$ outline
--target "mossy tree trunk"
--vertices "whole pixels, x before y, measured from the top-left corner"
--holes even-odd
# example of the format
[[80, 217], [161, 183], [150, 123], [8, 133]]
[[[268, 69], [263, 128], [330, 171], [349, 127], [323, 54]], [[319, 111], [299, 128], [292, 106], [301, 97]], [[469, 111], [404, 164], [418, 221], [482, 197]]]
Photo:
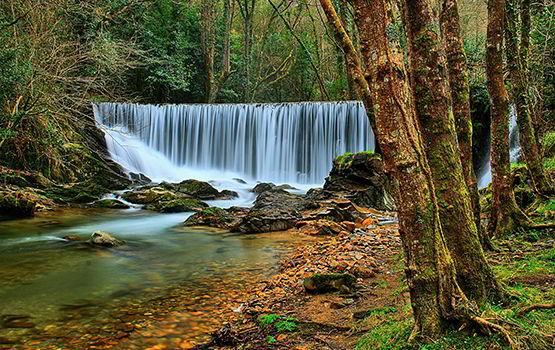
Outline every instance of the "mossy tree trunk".
[[470, 111], [470, 95], [467, 66], [460, 26], [457, 0], [444, 0], [442, 4], [440, 19], [441, 30], [446, 54], [450, 89], [452, 104], [453, 114], [456, 126], [457, 138], [462, 166], [463, 174], [469, 192], [474, 215], [474, 219], [478, 233], [484, 248], [491, 247], [491, 243], [481, 224], [479, 196], [476, 175], [473, 167], [472, 146], [472, 121]]
[[505, 0], [488, 0], [488, 13], [486, 59], [487, 86], [491, 101], [491, 156], [492, 178], [492, 204], [491, 215], [488, 230], [492, 235], [502, 236], [512, 232], [528, 220], [517, 205], [512, 187], [512, 180], [510, 172], [509, 145], [509, 96], [504, 82], [503, 71], [503, 36], [505, 24]]
[[201, 4], [201, 22], [202, 26], [201, 37], [201, 43], [204, 65], [206, 73], [205, 89], [206, 95], [206, 103], [214, 103], [220, 90], [231, 74], [230, 51], [230, 37], [233, 14], [231, 0], [223, 0], [224, 31], [223, 36], [222, 69], [216, 80], [214, 69], [214, 63], [216, 40], [216, 2], [212, 0], [204, 0]]
[[[519, 129], [519, 134], [520, 144], [529, 173], [532, 180], [535, 192], [541, 195], [550, 195], [555, 193], [552, 181], [544, 169], [543, 164], [543, 158], [536, 135], [535, 127], [532, 120], [529, 102], [529, 94], [526, 74], [528, 45], [525, 33], [523, 33], [522, 40], [519, 46], [518, 23], [518, 16], [517, 12], [518, 2], [514, 0], [507, 0], [506, 5], [506, 26], [505, 30], [506, 46], [506, 54], [509, 73], [509, 78], [511, 85], [512, 99], [516, 105], [517, 122]], [[524, 18], [522, 30], [530, 30], [530, 28], [525, 28]], [[522, 49], [518, 48], [522, 44]]]
[[455, 263], [459, 285], [468, 297], [480, 304], [487, 300], [498, 300], [502, 298], [503, 291], [486, 259], [478, 233], [469, 192], [463, 173], [461, 159], [458, 154], [458, 147], [448, 81], [446, 59], [439, 33], [438, 21], [433, 12], [431, 0], [411, 0], [404, 2], [404, 15], [408, 40], [412, 90], [416, 114], [421, 126], [424, 145], [434, 184], [442, 226], [447, 245]]
[[432, 177], [425, 153], [414, 110], [402, 54], [394, 34], [389, 32], [392, 27], [390, 2], [383, 0], [369, 1], [355, 0], [355, 19], [360, 32], [363, 49], [367, 51], [365, 56], [370, 58], [366, 63], [371, 76], [370, 89], [372, 96], [376, 128], [386, 167], [399, 184], [399, 190], [396, 194], [400, 224], [400, 232], [405, 254], [406, 274], [415, 321], [413, 335], [425, 341], [436, 339], [461, 315], [465, 313], [467, 300], [457, 283], [453, 261], [444, 242]]
[[356, 92], [359, 97], [363, 102], [367, 110], [371, 126], [375, 131], [376, 127], [372, 111], [372, 99], [368, 83], [365, 77], [363, 66], [357, 51], [352, 42], [347, 32], [343, 26], [341, 19], [336, 12], [331, 0], [321, 0], [320, 3], [337, 40], [343, 49], [345, 57], [345, 63], [347, 64], [347, 68], [354, 83]]

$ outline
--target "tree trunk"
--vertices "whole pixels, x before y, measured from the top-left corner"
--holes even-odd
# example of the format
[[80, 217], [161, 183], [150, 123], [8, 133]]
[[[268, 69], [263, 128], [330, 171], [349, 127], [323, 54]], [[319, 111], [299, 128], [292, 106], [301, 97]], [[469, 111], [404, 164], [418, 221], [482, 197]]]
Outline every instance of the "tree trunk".
[[[456, 281], [454, 265], [443, 239], [432, 177], [429, 169], [411, 100], [410, 91], [402, 56], [394, 35], [390, 35], [391, 19], [389, 4], [386, 0], [375, 0], [368, 3], [364, 0], [355, 0], [355, 15], [364, 49], [372, 59], [367, 61], [372, 80], [370, 84], [378, 136], [386, 167], [398, 183], [400, 189], [396, 193], [400, 226], [400, 232], [405, 254], [406, 274], [415, 321], [412, 339], [416, 336], [426, 341], [436, 339], [445, 331], [446, 327], [465, 312], [467, 300]], [[331, 7], [330, 0], [321, 0], [321, 3]]]
[[207, 103], [214, 103], [220, 90], [231, 74], [230, 53], [230, 36], [233, 14], [233, 12], [230, 0], [224, 0], [223, 12], [224, 24], [222, 62], [222, 66], [221, 71], [217, 79], [215, 77], [214, 64], [216, 37], [216, 33], [215, 29], [216, 23], [216, 15], [215, 2], [210, 0], [204, 0], [201, 5], [201, 22], [202, 26], [201, 37], [201, 42], [206, 73], [206, 80], [205, 84], [206, 98]]
[[214, 66], [215, 44], [215, 9], [213, 1], [209, 0], [203, 0], [201, 4], [201, 44], [204, 64], [204, 68], [206, 73], [205, 90], [207, 102], [211, 102], [210, 100], [211, 92], [213, 88], [214, 80]]
[[376, 126], [372, 114], [372, 99], [368, 83], [365, 77], [361, 62], [358, 53], [353, 44], [349, 36], [343, 26], [341, 20], [337, 14], [331, 0], [321, 0], [320, 3], [333, 30], [337, 40], [342, 47], [344, 51], [347, 68], [350, 72], [356, 87], [357, 94], [363, 102], [368, 112], [367, 114], [370, 118], [370, 123], [373, 129], [376, 130]]
[[411, 0], [404, 2], [404, 14], [409, 47], [409, 58], [411, 71], [412, 89], [416, 113], [421, 126], [427, 158], [432, 173], [444, 235], [456, 268], [459, 285], [468, 297], [480, 304], [487, 300], [501, 300], [503, 292], [485, 257], [478, 233], [469, 192], [465, 180], [457, 143], [454, 118], [450, 109], [451, 103], [446, 66], [446, 60], [430, 0]]
[[530, 111], [528, 89], [526, 73], [525, 68], [526, 64], [522, 59], [527, 59], [527, 43], [523, 41], [523, 49], [519, 50], [519, 42], [517, 26], [517, 1], [513, 0], [508, 0], [506, 4], [506, 26], [505, 30], [506, 46], [506, 54], [509, 73], [509, 77], [512, 87], [512, 94], [513, 100], [516, 106], [517, 122], [519, 129], [519, 133], [520, 145], [525, 159], [535, 192], [541, 195], [551, 195], [555, 193], [552, 181], [544, 170], [541, 151], [537, 141], [536, 134]]
[[472, 147], [472, 121], [470, 111], [470, 95], [466, 60], [460, 26], [458, 8], [456, 0], [444, 0], [442, 6], [440, 18], [441, 31], [446, 53], [453, 113], [455, 121], [460, 157], [462, 165], [463, 175], [469, 192], [474, 215], [474, 219], [478, 233], [483, 247], [491, 248], [491, 243], [481, 224], [479, 196], [476, 177], [473, 166]]
[[502, 236], [512, 232], [528, 220], [517, 206], [512, 188], [512, 180], [510, 172], [509, 147], [509, 100], [503, 77], [503, 35], [505, 23], [505, 0], [488, 0], [488, 15], [486, 57], [486, 71], [488, 79], [487, 86], [491, 101], [491, 156], [492, 178], [492, 209], [488, 229], [492, 235]]

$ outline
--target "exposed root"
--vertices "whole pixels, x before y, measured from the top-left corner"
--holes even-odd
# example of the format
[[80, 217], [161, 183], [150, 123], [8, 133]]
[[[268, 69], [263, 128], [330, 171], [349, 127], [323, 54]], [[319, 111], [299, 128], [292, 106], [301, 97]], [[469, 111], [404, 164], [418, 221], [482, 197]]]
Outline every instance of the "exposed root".
[[497, 324], [491, 322], [481, 317], [475, 316], [471, 316], [470, 319], [480, 326], [487, 334], [491, 334], [490, 331], [494, 331], [502, 335], [507, 343], [511, 349], [515, 349], [515, 350], [520, 348], [517, 343], [513, 341], [509, 332], [503, 327]]
[[535, 304], [521, 309], [518, 313], [519, 316], [522, 316], [529, 312], [533, 310], [542, 309], [551, 309], [555, 308], [555, 304]]
[[546, 223], [539, 224], [533, 223], [529, 223], [527, 226], [527, 228], [534, 229], [551, 229], [555, 228], [555, 222], [550, 222]]

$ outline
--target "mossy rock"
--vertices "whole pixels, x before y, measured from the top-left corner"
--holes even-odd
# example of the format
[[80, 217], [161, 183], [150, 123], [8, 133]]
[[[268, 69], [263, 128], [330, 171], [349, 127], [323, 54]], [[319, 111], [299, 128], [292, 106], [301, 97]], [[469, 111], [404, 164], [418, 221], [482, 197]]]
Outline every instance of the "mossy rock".
[[179, 195], [162, 187], [150, 187], [146, 188], [140, 188], [127, 192], [122, 195], [122, 198], [129, 202], [136, 204], [152, 204], [156, 202], [167, 202], [178, 199], [183, 196]]
[[190, 212], [197, 212], [202, 210], [208, 207], [208, 204], [196, 199], [190, 198], [181, 198], [167, 201], [163, 201], [150, 204], [146, 206], [146, 209], [160, 212], [165, 213]]
[[356, 277], [347, 273], [330, 273], [328, 274], [316, 274], [303, 280], [303, 286], [307, 292], [315, 294], [333, 292], [339, 291], [342, 292], [351, 292], [355, 289]]
[[22, 192], [16, 191], [0, 190], [0, 217], [8, 217], [12, 218], [27, 217], [32, 217], [34, 214], [37, 206], [37, 202], [32, 198], [26, 194]]
[[185, 221], [185, 226], [203, 226], [227, 229], [232, 229], [240, 223], [241, 219], [245, 216], [248, 211], [248, 208], [243, 208], [233, 207], [228, 209], [224, 209], [215, 207], [208, 207], [194, 214]]
[[98, 208], [121, 209], [128, 209], [129, 205], [126, 204], [119, 200], [115, 199], [100, 199], [102, 200], [95, 201], [92, 206]]

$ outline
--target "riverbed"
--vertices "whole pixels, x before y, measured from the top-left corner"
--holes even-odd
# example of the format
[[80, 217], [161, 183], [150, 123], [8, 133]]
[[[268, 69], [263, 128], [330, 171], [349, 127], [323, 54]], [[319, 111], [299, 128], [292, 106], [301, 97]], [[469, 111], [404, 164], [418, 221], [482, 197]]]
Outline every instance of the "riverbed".
[[[153, 343], [162, 343], [184, 347], [202, 341], [224, 321], [240, 310], [242, 301], [246, 299], [249, 287], [276, 271], [280, 255], [295, 245], [300, 238], [294, 238], [282, 233], [255, 235], [240, 235], [203, 229], [185, 228], [181, 223], [192, 213], [160, 214], [138, 209], [118, 210], [66, 209], [42, 214], [34, 218], [0, 222], [0, 348], [30, 348], [45, 349], [62, 347], [71, 348], [145, 348]], [[84, 242], [64, 240], [63, 236], [73, 236], [86, 240], [95, 230], [104, 230], [127, 242], [123, 247], [104, 249], [96, 248]]]

